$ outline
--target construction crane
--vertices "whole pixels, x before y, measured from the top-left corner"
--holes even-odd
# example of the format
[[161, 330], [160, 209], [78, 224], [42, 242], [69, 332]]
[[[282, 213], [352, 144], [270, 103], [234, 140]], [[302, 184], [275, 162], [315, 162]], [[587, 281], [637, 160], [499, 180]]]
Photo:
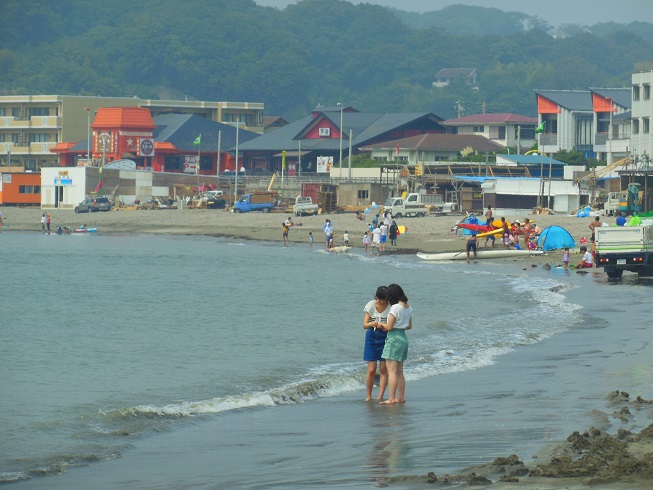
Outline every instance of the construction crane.
[[590, 193], [590, 204], [594, 206], [596, 196], [597, 184], [601, 178], [602, 178], [618, 168], [628, 165], [632, 163], [632, 157], [625, 157], [610, 164], [602, 167], [596, 168], [590, 173], [583, 176], [575, 180], [574, 184], [579, 184], [582, 182], [587, 182]]

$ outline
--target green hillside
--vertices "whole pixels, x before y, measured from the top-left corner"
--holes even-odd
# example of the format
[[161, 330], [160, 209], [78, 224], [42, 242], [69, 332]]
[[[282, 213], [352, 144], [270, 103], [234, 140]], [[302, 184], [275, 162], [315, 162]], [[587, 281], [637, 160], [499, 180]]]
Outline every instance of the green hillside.
[[[368, 4], [355, 5], [339, 0], [303, 0], [282, 10], [259, 6], [251, 0], [158, 0], [95, 2], [84, 0], [5, 0], [3, 26], [0, 32], [0, 94], [71, 94], [265, 102], [266, 112], [295, 120], [317, 105], [335, 105], [338, 101], [366, 111], [432, 111], [445, 118], [454, 117], [456, 101], [461, 100], [466, 114], [479, 113], [484, 103], [488, 111], [535, 114], [534, 88], [575, 89], [629, 86], [634, 62], [653, 60], [652, 25], [642, 22], [627, 26], [611, 23], [587, 27], [562, 26], [554, 30], [539, 18], [490, 8], [455, 6], [424, 14], [402, 12]], [[438, 69], [471, 66], [479, 71], [478, 91], [458, 82], [443, 88], [431, 87]]]

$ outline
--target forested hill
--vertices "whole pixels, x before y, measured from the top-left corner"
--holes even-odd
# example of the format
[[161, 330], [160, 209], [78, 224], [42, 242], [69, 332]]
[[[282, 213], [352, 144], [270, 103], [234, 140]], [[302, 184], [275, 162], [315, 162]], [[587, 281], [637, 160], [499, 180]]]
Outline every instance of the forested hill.
[[[553, 28], [536, 17], [489, 8], [456, 6], [420, 15], [367, 4], [354, 5], [342, 0], [303, 0], [282, 10], [259, 6], [252, 0], [113, 0], [107, 3], [84, 0], [5, 0], [0, 42], [0, 94], [68, 94], [211, 100], [265, 102], [267, 113], [295, 120], [317, 105], [332, 105], [341, 102], [361, 110], [384, 112], [432, 111], [445, 118], [454, 117], [458, 100], [468, 114], [479, 113], [483, 104], [489, 112], [535, 113], [534, 89], [580, 89], [628, 86], [635, 62], [653, 60], [653, 25], [646, 23], [626, 25], [560, 26]], [[442, 89], [431, 86], [438, 69], [456, 67], [478, 69], [478, 90], [473, 90], [460, 81]]]

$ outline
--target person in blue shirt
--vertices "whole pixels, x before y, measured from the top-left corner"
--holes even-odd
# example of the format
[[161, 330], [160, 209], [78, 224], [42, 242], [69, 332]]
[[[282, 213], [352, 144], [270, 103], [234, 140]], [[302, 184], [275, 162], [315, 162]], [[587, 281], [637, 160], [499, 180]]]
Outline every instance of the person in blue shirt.
[[625, 226], [626, 222], [626, 217], [625, 219], [624, 213], [620, 213], [618, 217], [617, 215], [616, 222], [617, 226]]

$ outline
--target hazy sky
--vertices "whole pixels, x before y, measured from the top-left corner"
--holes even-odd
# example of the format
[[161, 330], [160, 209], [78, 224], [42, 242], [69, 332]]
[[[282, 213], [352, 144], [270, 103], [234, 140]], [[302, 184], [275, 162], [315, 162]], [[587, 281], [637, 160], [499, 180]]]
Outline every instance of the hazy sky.
[[[653, 23], [653, 0], [545, 0], [541, 1], [529, 0], [393, 0], [348, 0], [352, 3], [368, 3], [393, 7], [410, 12], [424, 12], [438, 10], [449, 5], [460, 4], [499, 8], [500, 10], [522, 12], [540, 17], [554, 25], [568, 23], [586, 25], [591, 25], [600, 22], [614, 21], [620, 23], [627, 23], [638, 20]], [[254, 0], [261, 5], [282, 8], [292, 3], [297, 3], [297, 0]]]

